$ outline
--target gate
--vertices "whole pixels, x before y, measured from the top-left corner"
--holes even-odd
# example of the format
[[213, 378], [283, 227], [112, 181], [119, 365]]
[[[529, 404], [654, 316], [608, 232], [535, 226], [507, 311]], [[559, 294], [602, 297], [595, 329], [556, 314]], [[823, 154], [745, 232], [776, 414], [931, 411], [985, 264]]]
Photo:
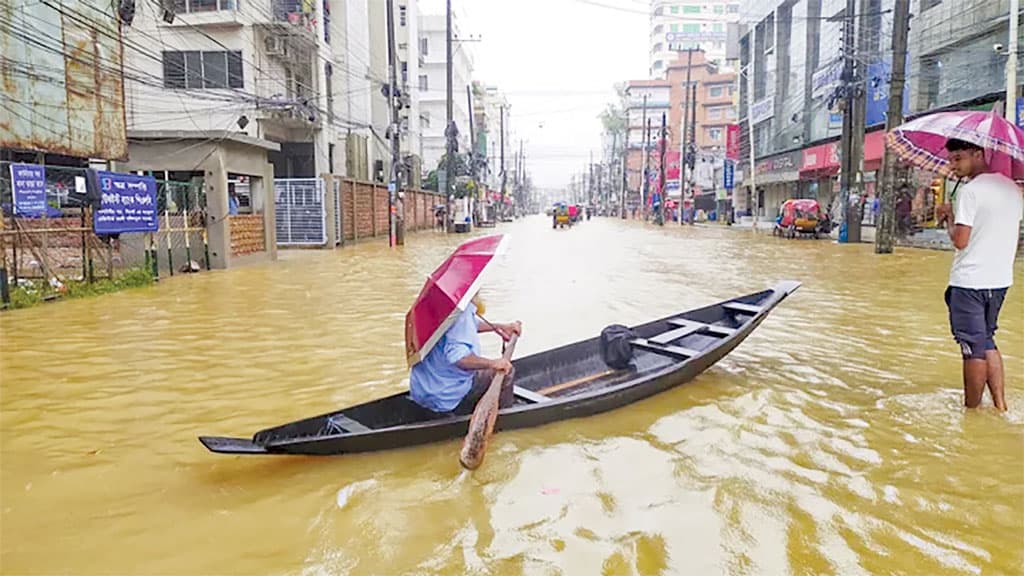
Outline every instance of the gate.
[[325, 211], [323, 181], [317, 178], [286, 178], [274, 180], [275, 196], [277, 245], [282, 246], [321, 246], [326, 244], [326, 216]]
[[341, 202], [340, 181], [336, 179], [333, 180], [334, 194], [334, 202], [335, 210], [334, 212], [335, 220], [334, 224], [335, 228], [335, 245], [341, 245], [343, 242], [343, 238], [342, 217], [343, 211]]

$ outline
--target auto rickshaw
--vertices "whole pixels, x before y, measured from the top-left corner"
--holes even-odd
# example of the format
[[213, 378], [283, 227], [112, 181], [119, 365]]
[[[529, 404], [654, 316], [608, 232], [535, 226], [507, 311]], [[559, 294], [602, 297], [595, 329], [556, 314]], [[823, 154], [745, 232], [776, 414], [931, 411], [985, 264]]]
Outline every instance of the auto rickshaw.
[[780, 212], [772, 234], [788, 238], [794, 238], [798, 235], [810, 235], [817, 238], [821, 229], [819, 223], [822, 219], [822, 213], [819, 203], [812, 199], [791, 199], [784, 202], [780, 208]]
[[570, 213], [570, 207], [563, 203], [553, 205], [552, 210], [552, 216], [553, 228], [568, 227], [572, 224]]

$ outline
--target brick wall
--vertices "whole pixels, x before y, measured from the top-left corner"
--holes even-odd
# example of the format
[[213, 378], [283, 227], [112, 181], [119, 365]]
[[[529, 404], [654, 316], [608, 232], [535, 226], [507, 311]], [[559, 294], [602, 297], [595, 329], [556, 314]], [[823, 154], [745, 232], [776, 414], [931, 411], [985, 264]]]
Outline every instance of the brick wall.
[[[346, 240], [351, 240], [388, 235], [388, 193], [386, 185], [363, 182], [339, 177], [341, 197], [343, 234]], [[433, 206], [442, 202], [440, 195], [434, 192], [417, 190], [406, 190], [404, 194], [405, 198], [405, 226], [407, 232], [431, 228], [433, 224]]]
[[243, 215], [234, 215], [230, 217], [231, 243], [232, 255], [239, 256], [265, 251], [264, 214], [245, 214]]

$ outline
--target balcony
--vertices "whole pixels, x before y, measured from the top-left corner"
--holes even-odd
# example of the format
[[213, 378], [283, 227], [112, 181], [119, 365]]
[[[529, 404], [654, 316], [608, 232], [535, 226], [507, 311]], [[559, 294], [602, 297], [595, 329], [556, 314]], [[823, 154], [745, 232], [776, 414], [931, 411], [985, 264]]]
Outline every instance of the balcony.
[[293, 29], [304, 30], [311, 34], [315, 34], [315, 12], [312, 3], [305, 0], [270, 0], [271, 10], [271, 14], [273, 18], [272, 23], [276, 24], [289, 26]]
[[243, 26], [244, 22], [237, 0], [173, 0], [172, 4], [175, 17], [171, 24], [162, 19], [159, 24], [165, 27], [190, 27], [194, 26], [230, 28]]

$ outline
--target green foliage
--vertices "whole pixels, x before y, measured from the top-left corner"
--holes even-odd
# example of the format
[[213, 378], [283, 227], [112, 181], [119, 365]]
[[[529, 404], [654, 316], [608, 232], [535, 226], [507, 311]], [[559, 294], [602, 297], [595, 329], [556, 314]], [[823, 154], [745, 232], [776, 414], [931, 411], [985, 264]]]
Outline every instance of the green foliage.
[[63, 290], [54, 289], [48, 284], [37, 281], [32, 285], [11, 287], [10, 292], [11, 300], [10, 309], [26, 308], [37, 305], [45, 301], [61, 298], [77, 298], [93, 296], [115, 292], [126, 289], [151, 285], [154, 281], [150, 271], [144, 268], [131, 268], [123, 271], [114, 279], [99, 279], [92, 283], [77, 280], [65, 282]]

